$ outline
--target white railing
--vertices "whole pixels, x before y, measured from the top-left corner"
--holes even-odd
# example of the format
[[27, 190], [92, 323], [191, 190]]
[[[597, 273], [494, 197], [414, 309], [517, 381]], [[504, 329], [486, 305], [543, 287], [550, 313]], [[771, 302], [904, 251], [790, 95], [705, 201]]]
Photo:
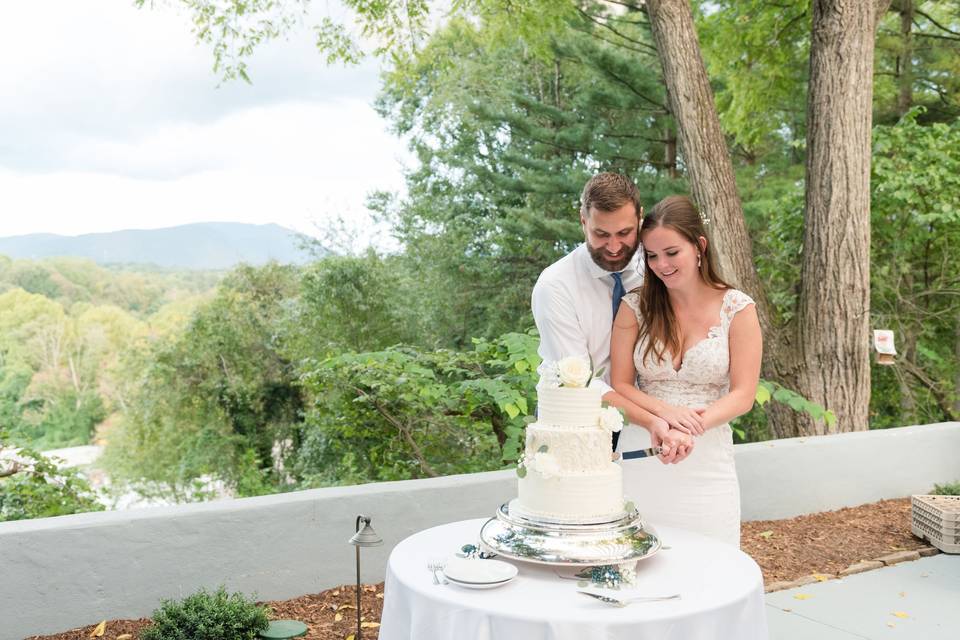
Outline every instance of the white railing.
[[[397, 542], [417, 531], [446, 522], [491, 515], [496, 507], [516, 494], [515, 476], [512, 470], [429, 479], [311, 490], [271, 496], [118, 512], [93, 513], [0, 524], [0, 639], [19, 640], [28, 635], [57, 632], [108, 618], [148, 616], [162, 598], [179, 598], [200, 588], [223, 585], [268, 599], [283, 599], [354, 581], [354, 550], [348, 544], [357, 514], [367, 514], [386, 544], [362, 550], [363, 580], [382, 581], [389, 552]], [[736, 446], [744, 520], [775, 519], [925, 492], [934, 484], [960, 480], [960, 422], [827, 436], [789, 439]], [[630, 496], [641, 506], [640, 496]]]

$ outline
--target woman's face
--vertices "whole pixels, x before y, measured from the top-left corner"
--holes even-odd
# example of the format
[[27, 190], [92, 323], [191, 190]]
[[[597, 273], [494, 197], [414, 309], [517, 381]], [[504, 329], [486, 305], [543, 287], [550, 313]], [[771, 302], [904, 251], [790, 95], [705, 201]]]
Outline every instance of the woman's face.
[[691, 284], [701, 278], [698, 264], [698, 248], [675, 230], [661, 226], [643, 232], [641, 239], [647, 263], [652, 272], [669, 288], [682, 288]]

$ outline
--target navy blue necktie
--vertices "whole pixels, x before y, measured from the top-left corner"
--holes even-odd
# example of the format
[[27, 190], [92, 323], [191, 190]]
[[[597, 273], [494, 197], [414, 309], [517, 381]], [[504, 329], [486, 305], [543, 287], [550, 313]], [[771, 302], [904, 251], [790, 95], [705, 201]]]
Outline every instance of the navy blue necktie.
[[[615, 320], [622, 298], [625, 294], [625, 290], [622, 281], [621, 272], [612, 272], [611, 275], [613, 278], [615, 283], [613, 288], [612, 303], [613, 319]], [[612, 432], [612, 450], [616, 451], [620, 434], [619, 432]]]
[[621, 272], [613, 272], [611, 275], [615, 282], [613, 289], [612, 303], [613, 317], [615, 320], [622, 298], [625, 294], [625, 290], [622, 281]]

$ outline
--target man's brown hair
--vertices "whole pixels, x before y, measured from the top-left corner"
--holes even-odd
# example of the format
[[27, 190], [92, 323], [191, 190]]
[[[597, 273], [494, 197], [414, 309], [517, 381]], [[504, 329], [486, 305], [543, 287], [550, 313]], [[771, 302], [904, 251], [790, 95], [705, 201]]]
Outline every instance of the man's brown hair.
[[641, 206], [639, 190], [629, 178], [620, 174], [605, 172], [593, 176], [586, 184], [581, 195], [581, 216], [585, 219], [589, 219], [591, 207], [601, 212], [612, 212], [629, 202], [633, 204], [638, 217], [642, 215], [643, 211]]

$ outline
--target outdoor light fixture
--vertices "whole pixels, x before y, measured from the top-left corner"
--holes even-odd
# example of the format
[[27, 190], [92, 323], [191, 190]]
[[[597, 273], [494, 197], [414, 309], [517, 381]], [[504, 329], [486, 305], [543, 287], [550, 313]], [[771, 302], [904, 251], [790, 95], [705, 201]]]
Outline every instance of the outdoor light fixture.
[[360, 565], [360, 547], [369, 547], [382, 545], [383, 541], [372, 527], [370, 518], [363, 515], [359, 515], [356, 520], [356, 533], [350, 538], [349, 543], [356, 547], [356, 568], [357, 576], [356, 589], [357, 627], [356, 640], [361, 640], [362, 635], [361, 626], [360, 596], [361, 590]]

